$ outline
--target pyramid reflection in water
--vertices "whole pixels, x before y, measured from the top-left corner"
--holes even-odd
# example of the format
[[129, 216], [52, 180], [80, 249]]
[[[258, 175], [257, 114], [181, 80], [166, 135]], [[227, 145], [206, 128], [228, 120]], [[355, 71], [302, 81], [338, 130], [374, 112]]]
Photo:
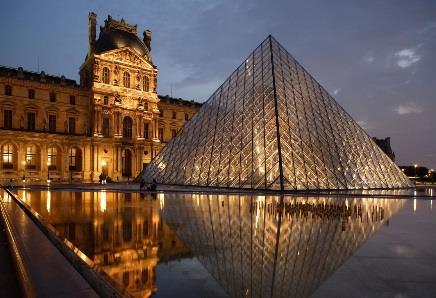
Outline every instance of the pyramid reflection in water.
[[160, 183], [186, 185], [239, 188], [288, 190], [385, 188], [411, 187], [411, 183], [395, 164], [384, 154], [365, 132], [306, 70], [273, 38], [269, 36], [231, 75], [214, 93], [198, 112], [185, 126], [179, 135], [172, 139], [141, 175], [147, 181], [155, 179]]
[[172, 227], [177, 234], [212, 275], [224, 288], [231, 297], [309, 297], [337, 269], [345, 262], [360, 245], [383, 224], [389, 223], [389, 218], [402, 207], [402, 201], [393, 199], [350, 199], [328, 198], [302, 198], [284, 197], [283, 208], [279, 208], [279, 197], [210, 195], [166, 195], [165, 204], [162, 213], [163, 217]]

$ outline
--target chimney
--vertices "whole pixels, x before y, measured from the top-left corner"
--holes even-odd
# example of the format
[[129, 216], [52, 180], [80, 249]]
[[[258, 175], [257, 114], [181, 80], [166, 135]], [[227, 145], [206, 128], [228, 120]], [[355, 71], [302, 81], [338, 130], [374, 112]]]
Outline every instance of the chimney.
[[146, 46], [151, 53], [151, 44], [152, 32], [148, 29], [143, 32], [143, 41]]
[[90, 57], [94, 54], [96, 37], [96, 20], [97, 16], [94, 12], [90, 12], [88, 17], [89, 19], [88, 27], [89, 33], [89, 43], [88, 56]]

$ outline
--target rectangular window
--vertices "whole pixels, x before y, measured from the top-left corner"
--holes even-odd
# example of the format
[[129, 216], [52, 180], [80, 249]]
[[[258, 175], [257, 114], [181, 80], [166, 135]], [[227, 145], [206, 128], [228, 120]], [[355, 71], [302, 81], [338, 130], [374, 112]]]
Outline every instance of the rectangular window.
[[5, 88], [5, 95], [7, 96], [11, 96], [12, 94], [12, 87], [10, 85], [6, 85]]
[[186, 112], [185, 114], [185, 121], [188, 121], [189, 120], [189, 116]]
[[163, 141], [164, 128], [158, 128], [158, 137], [161, 142]]
[[108, 96], [104, 96], [104, 105], [108, 105], [109, 103], [109, 97]]
[[13, 145], [9, 144], [5, 144], [7, 145], [3, 145], [3, 168], [6, 169], [13, 169], [13, 158], [14, 150]]
[[76, 128], [75, 130], [76, 124], [75, 126], [76, 122], [76, 119], [72, 117], [69, 117], [68, 120], [68, 133], [71, 134], [75, 134], [76, 132]]
[[144, 123], [144, 139], [149, 139], [149, 123]]
[[12, 129], [12, 110], [4, 110], [4, 128], [7, 129]]
[[174, 138], [177, 134], [177, 130], [175, 129], [171, 129], [172, 138]]
[[103, 119], [102, 128], [103, 132], [102, 132], [104, 137], [109, 137], [110, 135], [110, 119], [106, 117], [104, 118]]
[[162, 110], [160, 110], [159, 115], [159, 117], [163, 118], [164, 116], [164, 111]]
[[56, 102], [56, 93], [52, 92], [51, 92], [49, 96], [50, 98], [50, 102]]
[[71, 105], [75, 105], [76, 104], [76, 100], [75, 96], [70, 96], [70, 103]]
[[177, 114], [174, 110], [172, 113], [172, 119], [176, 119], [177, 118]]
[[28, 92], [28, 98], [30, 99], [34, 99], [35, 97], [35, 90], [33, 89], [29, 89]]
[[56, 132], [56, 115], [49, 115], [49, 132]]
[[28, 112], [27, 115], [27, 129], [31, 131], [34, 131], [35, 129], [35, 113], [33, 112]]
[[35, 145], [31, 145], [26, 148], [26, 168], [29, 169], [35, 169], [36, 167], [35, 165], [36, 149]]
[[57, 149], [54, 147], [49, 147], [48, 150], [48, 162], [47, 160], [48, 165], [48, 169], [51, 170], [56, 170], [56, 161]]

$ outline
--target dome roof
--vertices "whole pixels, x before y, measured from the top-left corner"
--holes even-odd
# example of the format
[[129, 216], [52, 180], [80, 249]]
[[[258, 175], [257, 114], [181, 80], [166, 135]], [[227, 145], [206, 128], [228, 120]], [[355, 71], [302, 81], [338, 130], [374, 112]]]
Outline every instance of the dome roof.
[[98, 39], [95, 45], [95, 53], [99, 54], [100, 53], [108, 51], [125, 47], [129, 47], [133, 49], [141, 56], [148, 59], [149, 55], [149, 51], [145, 44], [140, 40], [136, 34], [132, 33], [122, 30], [112, 28], [108, 29], [104, 28], [106, 29], [101, 31]]

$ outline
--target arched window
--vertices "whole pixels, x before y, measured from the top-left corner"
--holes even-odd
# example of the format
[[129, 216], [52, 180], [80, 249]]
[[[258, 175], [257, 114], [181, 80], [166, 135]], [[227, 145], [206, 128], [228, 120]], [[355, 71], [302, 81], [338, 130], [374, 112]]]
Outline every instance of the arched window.
[[125, 149], [122, 154], [122, 175], [126, 177], [131, 177], [132, 173], [132, 154], [130, 150], [126, 149]]
[[81, 171], [82, 162], [81, 161], [81, 151], [79, 148], [73, 147], [69, 149], [69, 170], [74, 171]]
[[35, 145], [30, 145], [26, 147], [26, 157], [25, 155], [26, 167], [28, 169], [36, 169], [37, 161], [37, 149]]
[[14, 146], [11, 144], [5, 144], [2, 149], [3, 157], [3, 168], [6, 169], [12, 169], [14, 168], [15, 150]]
[[130, 117], [126, 116], [123, 120], [123, 137], [126, 138], [132, 138], [132, 119]]
[[49, 147], [48, 150], [47, 157], [48, 169], [52, 170], [56, 170], [57, 158], [57, 148], [55, 147]]
[[149, 92], [149, 80], [145, 75], [143, 78], [142, 84], [143, 82], [143, 91], [148, 92]]
[[123, 79], [123, 86], [127, 88], [130, 88], [130, 74], [128, 72], [124, 72]]
[[102, 71], [102, 82], [106, 84], [109, 84], [110, 82], [110, 78], [109, 69], [106, 67], [104, 67]]

